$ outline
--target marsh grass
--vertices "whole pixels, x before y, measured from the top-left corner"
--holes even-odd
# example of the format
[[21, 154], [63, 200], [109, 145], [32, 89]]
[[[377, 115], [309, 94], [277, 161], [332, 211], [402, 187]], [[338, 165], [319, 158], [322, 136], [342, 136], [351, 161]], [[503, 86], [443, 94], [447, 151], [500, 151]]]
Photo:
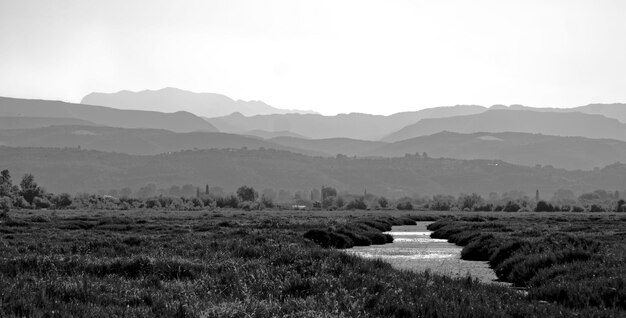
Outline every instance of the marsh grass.
[[428, 226], [435, 231], [432, 237], [443, 238], [464, 247], [462, 251], [462, 259], [488, 261], [500, 280], [510, 282], [515, 286], [528, 288], [529, 299], [553, 302], [575, 309], [595, 307], [601, 310], [609, 309], [622, 310], [621, 315], [626, 315], [626, 274], [626, 237], [620, 234], [626, 229], [623, 217], [615, 215], [574, 215], [540, 218], [530, 215], [525, 218], [516, 217], [510, 218], [503, 217], [489, 223], [461, 218], [441, 220]]
[[[609, 317], [624, 314], [615, 306], [599, 311], [595, 303], [607, 304], [612, 290], [607, 288], [604, 294], [583, 299], [587, 305], [578, 307], [539, 302], [534, 299], [564, 302], [547, 296], [558, 285], [544, 282], [559, 280], [564, 275], [554, 266], [543, 269], [539, 275], [545, 279], [529, 282], [538, 286], [529, 299], [502, 286], [483, 285], [471, 278], [456, 279], [432, 274], [395, 270], [389, 264], [378, 259], [367, 260], [338, 250], [329, 244], [324, 248], [304, 234], [316, 230], [332, 233], [346, 242], [361, 244], [388, 241], [381, 231], [395, 224], [408, 224], [425, 215], [406, 216], [395, 213], [346, 212], [248, 212], [224, 210], [219, 213], [183, 212], [154, 213], [139, 211], [75, 211], [59, 212], [47, 222], [36, 221], [50, 216], [43, 211], [28, 216], [12, 212], [12, 223], [0, 225], [0, 263], [0, 317], [387, 317], [546, 317], [550, 316]], [[607, 275], [619, 274], [620, 265], [615, 263], [612, 271], [607, 269]], [[571, 262], [583, 267], [596, 258]], [[570, 294], [571, 301], [581, 300]], [[593, 281], [593, 276], [580, 276]], [[438, 213], [429, 218], [441, 218]]]

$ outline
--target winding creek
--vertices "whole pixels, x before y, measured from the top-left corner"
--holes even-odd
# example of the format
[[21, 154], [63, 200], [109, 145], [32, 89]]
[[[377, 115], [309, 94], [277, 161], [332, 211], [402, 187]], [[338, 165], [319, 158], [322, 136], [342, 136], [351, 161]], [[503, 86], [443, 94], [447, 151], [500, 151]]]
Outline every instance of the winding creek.
[[482, 282], [504, 284], [496, 281], [497, 277], [487, 262], [473, 261], [468, 261], [460, 259], [462, 247], [457, 246], [442, 239], [434, 239], [430, 237], [431, 232], [426, 228], [431, 222], [418, 222], [413, 226], [394, 226], [390, 232], [385, 232], [394, 236], [394, 242], [389, 244], [355, 247], [345, 251], [366, 258], [380, 258], [391, 264], [395, 268], [408, 270], [419, 271], [429, 270], [433, 273], [437, 273], [455, 277], [465, 277], [469, 274]]

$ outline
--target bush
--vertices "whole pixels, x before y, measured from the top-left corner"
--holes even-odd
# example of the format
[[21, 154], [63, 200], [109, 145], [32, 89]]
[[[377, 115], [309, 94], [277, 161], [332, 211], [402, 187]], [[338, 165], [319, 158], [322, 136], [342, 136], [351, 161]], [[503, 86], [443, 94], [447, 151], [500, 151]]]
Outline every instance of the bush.
[[411, 202], [407, 201], [405, 202], [401, 202], [397, 204], [396, 208], [399, 210], [413, 210], [414, 208]]
[[520, 210], [521, 209], [520, 205], [515, 202], [511, 201], [508, 201], [504, 207], [502, 211], [507, 212], [516, 212]]
[[72, 203], [72, 199], [70, 194], [66, 193], [64, 193], [57, 195], [53, 196], [51, 200], [55, 207], [60, 209], [69, 207]]
[[388, 204], [388, 200], [384, 197], [380, 197], [378, 200], [378, 203], [380, 207], [384, 209], [387, 208]]
[[351, 201], [346, 205], [346, 209], [355, 210], [355, 209], [359, 210], [363, 210], [367, 209], [367, 205], [364, 200], [363, 198], [358, 198]]
[[0, 216], [2, 216], [9, 212], [11, 210], [12, 206], [11, 199], [7, 197], [0, 197]]
[[46, 209], [50, 207], [51, 206], [51, 202], [47, 199], [42, 197], [35, 197], [33, 200], [33, 205], [38, 209]]
[[534, 211], [537, 212], [550, 212], [558, 210], [556, 209], [550, 204], [545, 201], [540, 201], [536, 203], [538, 204], [537, 205]]

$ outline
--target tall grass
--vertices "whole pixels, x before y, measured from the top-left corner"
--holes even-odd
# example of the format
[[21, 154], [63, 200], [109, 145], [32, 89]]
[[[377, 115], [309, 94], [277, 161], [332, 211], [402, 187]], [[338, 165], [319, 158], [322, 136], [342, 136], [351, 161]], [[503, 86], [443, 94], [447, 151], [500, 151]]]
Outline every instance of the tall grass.
[[464, 247], [462, 251], [462, 259], [488, 261], [500, 280], [510, 282], [515, 286], [527, 288], [531, 299], [555, 302], [568, 307], [576, 309], [594, 307], [612, 309], [626, 310], [626, 236], [620, 235], [626, 228], [626, 224], [617, 220], [612, 216], [590, 218], [583, 215], [547, 219], [527, 218], [503, 218], [490, 222], [449, 219], [439, 221], [430, 225], [430, 229], [435, 231], [431, 236], [446, 239]]
[[[576, 307], [535, 301], [541, 296], [532, 293], [529, 299], [504, 287], [483, 285], [469, 278], [457, 279], [437, 275], [396, 270], [384, 261], [363, 259], [333, 248], [323, 247], [305, 236], [308, 231], [317, 229], [343, 236], [347, 240], [367, 242], [369, 233], [383, 235], [378, 227], [411, 222], [408, 218], [382, 214], [362, 214], [282, 212], [268, 213], [234, 211], [204, 214], [187, 212], [147, 213], [141, 211], [109, 212], [98, 215], [94, 212], [69, 211], [50, 218], [50, 222], [39, 222], [17, 214], [11, 215], [20, 226], [0, 224], [0, 317], [460, 317], [609, 317], [624, 314], [617, 306], [598, 310], [594, 304], [598, 299], [606, 303], [611, 291], [588, 300], [589, 305]], [[544, 271], [540, 273], [548, 280], [558, 279], [561, 274]], [[545, 291], [540, 283], [536, 293]], [[89, 225], [69, 228], [71, 224]]]

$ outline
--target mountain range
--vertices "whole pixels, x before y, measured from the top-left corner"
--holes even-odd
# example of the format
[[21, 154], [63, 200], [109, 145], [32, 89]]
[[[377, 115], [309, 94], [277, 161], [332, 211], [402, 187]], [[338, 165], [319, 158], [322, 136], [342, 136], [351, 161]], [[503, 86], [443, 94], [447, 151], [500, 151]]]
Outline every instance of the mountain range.
[[234, 113], [228, 116], [206, 119], [221, 132], [240, 133], [251, 130], [278, 131], [287, 131], [314, 139], [337, 138], [335, 137], [369, 140], [378, 140], [392, 133], [405, 126], [426, 118], [439, 118], [482, 113], [487, 109], [481, 106], [465, 105], [456, 106], [431, 108], [413, 112], [403, 112], [387, 116], [358, 113], [342, 114], [334, 116], [327, 116], [316, 114], [293, 114], [245, 116], [239, 113]]
[[560, 136], [582, 136], [590, 138], [605, 138], [621, 140], [626, 140], [626, 125], [616, 119], [598, 115], [575, 112], [543, 112], [527, 110], [492, 109], [479, 114], [441, 118], [435, 118], [423, 119], [413, 124], [407, 126], [383, 138], [384, 141], [398, 141], [432, 134], [443, 131], [447, 131], [463, 133], [486, 132], [512, 132], [537, 133]]
[[[153, 111], [122, 110], [109, 107], [77, 104], [55, 101], [21, 99], [0, 97], [0, 117], [22, 117], [53, 118], [60, 120], [74, 119], [100, 125], [125, 128], [146, 128], [165, 129], [177, 132], [208, 131], [218, 131], [215, 127], [203, 119], [189, 112], [180, 111], [173, 113], [165, 113]], [[18, 124], [17, 119], [12, 119], [14, 124]], [[22, 123], [26, 125], [26, 118]], [[55, 124], [51, 120], [49, 124]], [[80, 124], [78, 121], [72, 124]], [[26, 128], [22, 126], [18, 128]]]
[[165, 112], [187, 111], [203, 117], [216, 117], [228, 115], [234, 112], [238, 112], [247, 116], [269, 114], [306, 113], [315, 113], [310, 111], [280, 109], [271, 106], [261, 101], [249, 101], [235, 100], [223, 95], [211, 93], [197, 93], [169, 87], [157, 90], [146, 90], [137, 92], [127, 91], [122, 91], [115, 93], [92, 93], [85, 96], [81, 102], [83, 104], [113, 107], [121, 109], [154, 110]]
[[272, 149], [289, 151], [310, 156], [335, 157], [339, 155], [365, 157], [402, 157], [408, 154], [426, 155], [433, 158], [484, 159], [502, 160], [511, 163], [529, 166], [542, 165], [551, 165], [558, 168], [588, 170], [618, 162], [626, 162], [626, 142], [609, 139], [593, 139], [581, 137], [564, 137], [534, 134], [508, 132], [504, 133], [478, 133], [466, 134], [443, 132], [396, 142], [367, 141], [347, 138], [310, 139], [287, 136], [282, 136], [265, 139], [255, 136], [231, 134], [215, 132], [200, 132], [178, 133], [161, 129], [133, 129], [98, 126], [67, 125], [22, 129], [0, 129], [0, 145], [18, 147], [74, 148], [139, 155], [152, 155], [194, 149]]
[[626, 104], [594, 104], [570, 109], [536, 108], [519, 105], [486, 107], [474, 105], [462, 105], [430, 108], [418, 111], [399, 113], [387, 116], [356, 113], [325, 116], [318, 114], [285, 113], [248, 116], [236, 111], [244, 104], [261, 112], [285, 111], [253, 103], [236, 101], [219, 94], [198, 94], [170, 88], [156, 91], [122, 92], [115, 94], [88, 94], [82, 102], [99, 99], [101, 103], [118, 103], [124, 107], [148, 108], [150, 103], [164, 102], [157, 107], [174, 107], [185, 104], [200, 106], [213, 99], [212, 107], [230, 115], [210, 118], [183, 111], [171, 113], [61, 102], [0, 97], [0, 145], [18, 147], [77, 148], [124, 154], [150, 156], [193, 149], [271, 149], [318, 157], [403, 157], [408, 154], [425, 154], [432, 158], [439, 158], [500, 160], [526, 166], [545, 165], [574, 170], [590, 170], [618, 162], [626, 162]]

